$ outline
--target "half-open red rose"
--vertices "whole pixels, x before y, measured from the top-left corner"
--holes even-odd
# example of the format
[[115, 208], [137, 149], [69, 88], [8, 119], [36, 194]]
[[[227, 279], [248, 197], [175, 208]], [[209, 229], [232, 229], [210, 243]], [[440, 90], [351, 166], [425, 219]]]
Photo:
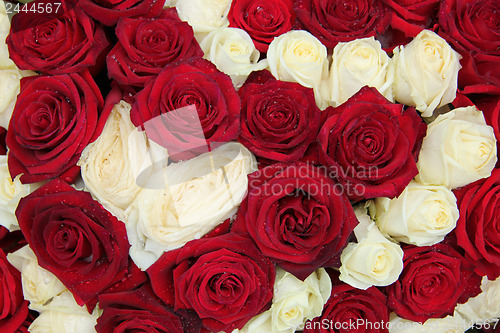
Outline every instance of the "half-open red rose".
[[255, 172], [249, 176], [249, 192], [246, 199], [242, 202], [231, 231], [250, 236], [264, 255], [268, 257], [279, 266], [303, 280], [319, 267], [334, 265], [337, 254], [344, 248], [353, 229], [357, 223], [353, 210], [341, 187], [326, 176], [323, 170], [305, 163], [298, 162], [289, 164], [276, 163]]
[[180, 20], [175, 9], [171, 8], [163, 11], [159, 17], [154, 19], [138, 18], [125, 18], [120, 20], [115, 30], [119, 41], [107, 55], [107, 67], [109, 77], [116, 80], [121, 85], [144, 86], [151, 78], [159, 74], [162, 69], [166, 64], [192, 57], [203, 57], [203, 52], [195, 38], [191, 26], [187, 23]]
[[207, 151], [219, 144], [236, 139], [239, 133], [239, 116], [241, 102], [229, 76], [221, 72], [210, 61], [200, 58], [191, 58], [182, 61], [167, 65], [157, 77], [146, 85], [144, 89], [135, 96], [135, 101], [130, 114], [132, 123], [146, 131], [148, 138], [168, 149], [170, 157], [173, 161], [188, 159]]
[[[30, 11], [21, 11], [12, 17], [11, 31], [6, 40], [8, 46], [10, 58], [14, 61], [19, 68], [26, 70], [33, 70], [48, 74], [78, 73], [97, 64], [101, 68], [104, 64], [104, 58], [103, 54], [110, 45], [102, 26], [94, 21], [77, 6], [69, 5], [64, 1], [60, 1], [61, 8], [45, 13], [34, 14]], [[43, 0], [36, 2], [40, 8], [48, 8], [48, 4], [52, 5], [53, 1]]]
[[53, 273], [73, 294], [78, 304], [83, 305], [97, 300], [97, 295], [123, 279], [127, 279], [126, 275], [130, 272], [128, 252], [129, 246], [125, 225], [105, 209], [86, 192], [77, 190], [58, 178], [56, 178], [29, 195], [21, 199], [16, 210], [16, 215], [21, 229], [30, 247], [34, 252], [40, 266]]
[[153, 290], [159, 298], [169, 305], [174, 306], [174, 310], [187, 309], [194, 310], [202, 320], [202, 333], [226, 331], [230, 332], [236, 329], [240, 329], [253, 317], [268, 309], [272, 299], [275, 276], [275, 269], [273, 264], [260, 253], [251, 240], [233, 233], [230, 233], [210, 238], [204, 238], [189, 242], [182, 248], [167, 252], [154, 263], [147, 271], [150, 277]]
[[22, 78], [21, 87], [9, 125], [6, 140], [9, 151], [8, 160], [9, 170], [12, 177], [22, 173], [20, 180], [24, 183], [32, 183], [50, 179], [59, 176], [69, 182], [73, 182], [80, 171], [76, 164], [83, 150], [87, 144], [97, 137], [106, 119], [106, 114], [102, 116], [99, 124], [99, 113], [103, 106], [103, 99], [98, 87], [89, 73], [86, 71], [80, 74], [73, 73], [50, 76], [37, 76]]
[[403, 191], [406, 186], [418, 173], [416, 162], [423, 138], [426, 132], [426, 125], [413, 107], [405, 109], [403, 105], [392, 103], [385, 98], [374, 88], [365, 86], [347, 101], [336, 108], [329, 107], [325, 112], [329, 112], [328, 117], [321, 128], [318, 137], [320, 148], [320, 159], [323, 165], [328, 167], [331, 175], [343, 185], [350, 200], [356, 200], [380, 197], [396, 197]]

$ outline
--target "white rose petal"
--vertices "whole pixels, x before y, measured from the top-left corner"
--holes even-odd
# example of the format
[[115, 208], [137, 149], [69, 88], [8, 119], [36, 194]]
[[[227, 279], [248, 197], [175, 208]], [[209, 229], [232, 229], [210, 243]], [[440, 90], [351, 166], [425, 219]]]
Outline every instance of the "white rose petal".
[[201, 47], [204, 52], [204, 58], [209, 60], [216, 65], [218, 69], [230, 76], [235, 87], [239, 88], [244, 82], [251, 72], [261, 70], [267, 68], [267, 59], [259, 61], [260, 53], [255, 47], [253, 41], [246, 31], [236, 28], [220, 28], [209, 33], [200, 44]]
[[330, 69], [330, 97], [332, 104], [336, 106], [341, 104], [360, 90], [363, 86], [367, 85], [375, 88], [390, 101], [393, 101], [392, 87], [394, 79], [394, 68], [391, 60], [387, 54], [382, 48], [380, 42], [372, 38], [357, 39], [346, 43], [339, 43], [333, 48], [332, 63]]
[[162, 171], [166, 179], [161, 180], [166, 186], [162, 189], [144, 188], [126, 212], [128, 217], [127, 226], [127, 231], [131, 245], [130, 254], [135, 263], [142, 269], [146, 269], [158, 259], [163, 252], [183, 246], [188, 241], [199, 238], [211, 230], [217, 225], [233, 215], [246, 194], [248, 181], [247, 175], [257, 170], [256, 161], [253, 155], [240, 143], [229, 142], [209, 152], [189, 160], [171, 164]]
[[[5, 1], [0, 1], [0, 69], [15, 69], [16, 67], [13, 61], [9, 58], [9, 54], [7, 45], [5, 41], [10, 31], [10, 22], [5, 5]], [[9, 5], [13, 5], [10, 2]]]
[[432, 31], [426, 30], [422, 30], [409, 44], [395, 48], [393, 59], [395, 70], [394, 90], [395, 100], [404, 104], [414, 106], [421, 112], [424, 117], [430, 117], [434, 110], [439, 107], [451, 102], [455, 99], [457, 86], [458, 72], [461, 67], [459, 61], [461, 56], [449, 46], [445, 40]]
[[0, 126], [7, 129], [11, 118], [18, 95], [20, 91], [20, 81], [22, 77], [35, 75], [34, 71], [21, 71], [15, 67], [14, 68], [0, 69]]
[[397, 280], [403, 268], [403, 251], [399, 245], [390, 241], [383, 236], [375, 224], [366, 213], [366, 209], [358, 206], [355, 211], [359, 221], [359, 223], [354, 230], [358, 243], [350, 243], [343, 251], [341, 255], [340, 280], [356, 288], [365, 290], [372, 286], [386, 286], [391, 284]]
[[438, 116], [433, 122], [428, 125], [427, 133], [423, 141], [417, 165], [419, 173], [415, 179], [422, 184], [442, 185], [452, 189], [462, 186], [483, 178], [489, 177], [497, 161], [497, 154], [496, 141], [493, 128], [487, 125], [482, 112], [472, 107], [458, 108]]
[[375, 198], [370, 206], [370, 212], [380, 230], [383, 234], [401, 242], [422, 246], [432, 245], [441, 242], [447, 234], [455, 228], [459, 215], [455, 197], [452, 191], [443, 186], [425, 185], [420, 184], [413, 180], [398, 197], [393, 199], [385, 198]]
[[444, 318], [433, 318], [429, 319], [424, 323], [415, 322], [398, 317], [393, 312], [389, 324], [389, 333], [427, 333], [431, 332], [436, 333], [464, 333], [469, 327], [466, 320], [463, 319], [459, 314], [455, 313], [454, 316], [448, 316]]
[[270, 43], [267, 56], [270, 71], [275, 78], [285, 81], [296, 82], [305, 87], [313, 88], [317, 106], [322, 109], [326, 108], [329, 95], [327, 90], [328, 80], [328, 70], [327, 49], [320, 41], [309, 32], [301, 30], [293, 30], [281, 35], [277, 37]]
[[499, 321], [495, 318], [500, 318], [500, 277], [493, 281], [491, 281], [485, 276], [482, 281], [481, 286], [482, 292], [475, 297], [469, 299], [465, 304], [457, 304], [456, 311], [461, 314], [464, 319], [471, 323], [474, 323], [482, 325], [486, 328], [487, 323], [492, 327]]

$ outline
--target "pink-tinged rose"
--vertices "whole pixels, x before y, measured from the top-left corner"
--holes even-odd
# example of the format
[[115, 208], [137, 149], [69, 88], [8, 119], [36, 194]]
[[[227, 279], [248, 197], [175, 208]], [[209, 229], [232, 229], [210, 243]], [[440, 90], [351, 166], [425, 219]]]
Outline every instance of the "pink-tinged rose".
[[95, 304], [98, 294], [105, 291], [119, 282], [134, 280], [126, 275], [136, 273], [130, 266], [128, 254], [129, 246], [125, 225], [105, 209], [86, 192], [76, 190], [58, 177], [29, 195], [21, 199], [16, 212], [20, 227], [30, 247], [37, 257], [38, 264], [54, 274], [73, 294], [78, 304]]
[[318, 139], [320, 147], [320, 159], [322, 164], [329, 168], [330, 175], [340, 182], [351, 200], [357, 200], [380, 197], [388, 197], [393, 198], [399, 195], [410, 181], [418, 174], [416, 162], [423, 138], [426, 132], [426, 125], [413, 107], [406, 108], [402, 105], [392, 103], [382, 96], [376, 89], [366, 86], [344, 103], [335, 108], [327, 108], [328, 115], [319, 132]]
[[292, 9], [292, 0], [233, 0], [231, 6], [228, 16], [230, 27], [235, 27], [245, 30], [251, 37], [257, 49], [261, 52], [267, 52], [268, 46], [274, 38], [291, 30], [295, 19], [294, 13]]
[[47, 180], [59, 176], [69, 182], [73, 182], [79, 173], [79, 168], [76, 164], [84, 148], [99, 135], [107, 115], [103, 114], [99, 117], [99, 113], [103, 107], [103, 99], [98, 87], [89, 73], [85, 71], [80, 74], [64, 74], [52, 76], [34, 76], [21, 79], [21, 87], [10, 122], [6, 140], [9, 149], [8, 164], [11, 177], [21, 174], [21, 183], [32, 183]]
[[500, 94], [500, 3], [496, 0], [481, 0], [477, 1], [465, 0], [444, 0], [441, 4], [439, 14], [439, 23], [441, 27], [439, 34], [449, 42], [455, 50], [462, 55], [461, 63], [462, 67], [459, 73], [458, 86], [466, 93], [492, 93]]
[[328, 0], [294, 0], [294, 10], [298, 21], [303, 29], [307, 30], [319, 39], [327, 48], [332, 49], [338, 42], [347, 42], [355, 39], [375, 36], [384, 32], [389, 25], [390, 16], [387, 10], [384, 6], [381, 0], [350, 0], [346, 1]]
[[125, 18], [120, 20], [115, 30], [119, 41], [107, 55], [107, 65], [109, 77], [116, 80], [121, 85], [144, 86], [149, 80], [159, 74], [164, 66], [173, 62], [193, 57], [203, 57], [203, 52], [194, 37], [193, 31], [189, 24], [180, 20], [174, 7], [164, 10], [158, 18]]
[[243, 85], [239, 92], [242, 103], [240, 120], [241, 124], [241, 133], [238, 140], [257, 156], [266, 161], [290, 162], [299, 160], [304, 154], [309, 145], [317, 138], [320, 122], [320, 111], [315, 102], [313, 90], [302, 86], [297, 83], [278, 81], [273, 78], [264, 83], [248, 83]]
[[[387, 306], [387, 297], [379, 289], [372, 287], [365, 290], [358, 289], [344, 283], [338, 283], [332, 287], [332, 291], [331, 296], [325, 305], [321, 316], [317, 317], [310, 321], [306, 322], [305, 326], [304, 333], [326, 333], [330, 332], [349, 333], [388, 333], [387, 324], [389, 321], [389, 310]], [[362, 319], [362, 324], [359, 323]], [[323, 324], [328, 322], [328, 325]]]
[[401, 318], [419, 322], [423, 322], [430, 318], [443, 318], [454, 313], [455, 306], [459, 303], [465, 303], [469, 297], [473, 297], [480, 293], [481, 277], [473, 272], [474, 264], [462, 256], [451, 246], [445, 243], [439, 243], [435, 245], [419, 247], [411, 246], [404, 247], [404, 268], [398, 280], [387, 288], [388, 300], [388, 306]]
[[270, 308], [276, 271], [274, 266], [255, 246], [251, 240], [234, 233], [229, 233], [219, 236], [194, 240], [179, 249], [167, 252], [146, 271], [150, 277], [153, 290], [158, 297], [168, 305], [173, 306], [176, 312], [183, 309], [194, 310], [202, 320], [202, 333], [226, 331], [230, 332], [235, 329], [241, 329], [251, 318]]
[[[65, 74], [81, 72], [86, 69], [98, 65], [91, 70], [97, 72], [104, 64], [104, 54], [110, 45], [103, 27], [91, 18], [77, 6], [70, 5], [63, 1], [57, 11], [55, 7], [51, 13], [40, 13], [34, 14], [30, 11], [21, 11], [12, 17], [11, 30], [6, 40], [10, 57], [20, 69], [37, 71], [46, 74]], [[53, 1], [44, 0], [36, 2], [40, 8], [49, 8], [48, 5], [53, 5]]]
[[[155, 17], [160, 13], [164, 6], [165, 0], [78, 0], [78, 5], [90, 16], [96, 20], [108, 26], [112, 26], [116, 24], [120, 18], [127, 17], [143, 17], [150, 18]], [[69, 0], [73, 2], [77, 0]]]
[[194, 157], [215, 147], [219, 144], [236, 139], [239, 134], [240, 99], [229, 76], [221, 72], [210, 61], [200, 58], [192, 58], [167, 65], [154, 80], [150, 81], [135, 97], [135, 101], [130, 114], [132, 123], [146, 131], [148, 138], [168, 149], [170, 157], [173, 161], [185, 160]]
[[23, 325], [27, 318], [29, 313], [28, 306], [28, 301], [24, 301], [20, 272], [15, 269], [8, 261], [4, 252], [0, 248], [0, 292], [2, 296], [0, 304], [0, 326], [3, 332], [14, 332], [23, 331]]
[[465, 251], [466, 257], [474, 261], [476, 268], [476, 272], [481, 275], [488, 275], [489, 280], [493, 280], [500, 276], [500, 237], [498, 237], [498, 226], [500, 222], [500, 217], [498, 213], [500, 205], [500, 169], [494, 169], [490, 177], [486, 178], [465, 186], [454, 191], [457, 198], [457, 204], [460, 213], [458, 222], [454, 232], [456, 236], [458, 245]]
[[438, 10], [441, 0], [419, 0], [415, 1], [409, 0], [383, 0], [386, 6], [390, 7], [393, 11], [390, 11], [391, 22], [390, 24], [392, 29], [397, 30], [403, 33], [405, 37], [414, 37], [420, 33], [424, 29], [432, 27], [436, 23]]
[[193, 333], [200, 332], [201, 326], [201, 320], [194, 314], [184, 311], [182, 315], [175, 314], [172, 309], [167, 306], [160, 301], [153, 292], [150, 285], [146, 284], [139, 288], [134, 290], [102, 295], [99, 296], [99, 307], [104, 311], [97, 321], [96, 330], [99, 333], [140, 332], [175, 333]]
[[324, 174], [324, 170], [302, 162], [290, 163], [275, 163], [249, 175], [249, 186], [247, 198], [242, 202], [233, 226], [232, 231], [245, 235], [249, 235], [263, 254], [285, 270], [303, 280], [319, 267], [339, 265], [339, 254], [346, 245], [349, 237], [358, 222], [348, 199], [343, 193], [343, 189]]

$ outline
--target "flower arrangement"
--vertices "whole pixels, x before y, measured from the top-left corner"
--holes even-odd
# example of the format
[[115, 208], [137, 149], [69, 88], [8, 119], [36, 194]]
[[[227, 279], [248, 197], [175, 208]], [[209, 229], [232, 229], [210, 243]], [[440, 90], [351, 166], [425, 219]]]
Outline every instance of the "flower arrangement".
[[500, 137], [500, 4], [495, 0], [429, 0], [405, 1], [379, 0], [124, 0], [37, 0], [25, 3], [3, 1], [0, 5], [0, 221], [0, 277], [2, 294], [0, 324], [4, 332], [168, 332], [172, 333], [415, 332], [464, 332], [469, 329], [491, 332], [499, 329], [500, 307], [500, 172], [497, 166], [497, 141]]

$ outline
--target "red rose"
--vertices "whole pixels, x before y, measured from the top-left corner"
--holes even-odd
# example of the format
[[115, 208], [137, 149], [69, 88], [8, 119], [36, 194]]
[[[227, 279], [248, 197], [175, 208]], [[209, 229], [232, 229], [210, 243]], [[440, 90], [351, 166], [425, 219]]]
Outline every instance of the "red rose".
[[489, 279], [493, 280], [500, 276], [500, 241], [498, 235], [498, 225], [500, 221], [500, 217], [498, 213], [498, 208], [500, 204], [500, 169], [494, 169], [490, 177], [465, 186], [454, 191], [457, 198], [457, 203], [460, 214], [454, 232], [457, 238], [458, 245], [465, 250], [466, 256], [475, 262], [476, 268], [476, 272], [481, 275], [488, 275]]
[[320, 123], [320, 111], [316, 105], [313, 90], [302, 86], [297, 83], [278, 81], [273, 78], [264, 83], [246, 83], [239, 91], [242, 100], [241, 115], [241, 133], [238, 140], [257, 156], [270, 161], [290, 162], [299, 160], [304, 154], [309, 145], [316, 139]]
[[[19, 174], [23, 174], [20, 179], [24, 183], [38, 182], [60, 176], [69, 182], [73, 181], [79, 173], [79, 169], [76, 165], [83, 149], [98, 135], [98, 112], [103, 108], [103, 99], [100, 92], [91, 75], [87, 71], [80, 74], [65, 74], [53, 76], [34, 76], [21, 79], [21, 87], [10, 122], [6, 140], [9, 151], [8, 162], [10, 174], [14, 177]], [[105, 121], [106, 116], [102, 116], [101, 122]]]
[[96, 20], [108, 26], [111, 26], [116, 24], [121, 17], [145, 17], [150, 18], [155, 17], [160, 13], [164, 6], [165, 0], [78, 0], [78, 3], [85, 12]]
[[148, 283], [136, 290], [103, 295], [99, 296], [99, 307], [104, 311], [97, 321], [96, 330], [98, 333], [125, 332], [146, 332], [179, 333], [193, 333], [200, 332], [201, 324], [200, 320], [194, 315], [184, 317], [176, 314], [169, 308], [158, 300], [151, 289]]
[[39, 265], [51, 272], [71, 291], [80, 305], [95, 302], [98, 293], [103, 291], [122, 280], [127, 283], [127, 275], [134, 271], [129, 268], [129, 259], [128, 254], [129, 246], [125, 225], [108, 212], [96, 201], [92, 199], [90, 193], [76, 190], [66, 183], [59, 179], [54, 179], [26, 197], [21, 199], [16, 210], [16, 215], [21, 229], [30, 247], [36, 255]]
[[387, 11], [380, 0], [351, 0], [347, 1], [327, 0], [294, 0], [294, 10], [298, 20], [303, 26], [307, 30], [315, 36], [328, 48], [332, 48], [339, 42], [347, 42], [355, 39], [375, 36], [384, 32], [388, 28], [390, 18]]
[[[100, 58], [109, 45], [106, 35], [102, 26], [96, 23], [77, 6], [69, 7], [63, 0], [59, 9], [51, 13], [35, 14], [29, 11], [21, 11], [12, 17], [11, 31], [6, 40], [10, 57], [20, 69], [39, 71], [46, 74], [57, 74], [81, 72], [88, 67], [105, 64]], [[36, 2], [40, 6], [48, 6], [53, 1], [44, 0]]]
[[166, 64], [192, 57], [203, 57], [203, 52], [195, 38], [191, 26], [187, 23], [180, 20], [175, 9], [171, 8], [163, 11], [160, 17], [153, 19], [138, 18], [134, 19], [125, 18], [120, 20], [115, 31], [118, 38], [118, 42], [107, 56], [107, 65], [109, 77], [116, 80], [120, 85], [127, 85], [144, 86], [146, 82], [159, 73]]
[[321, 316], [315, 318], [311, 321], [305, 323], [304, 333], [323, 333], [332, 332], [353, 333], [357, 332], [376, 333], [383, 333], [388, 332], [389, 312], [387, 305], [387, 298], [379, 289], [372, 287], [365, 290], [358, 289], [344, 283], [341, 283], [333, 286], [331, 296], [325, 305]]
[[144, 89], [137, 94], [130, 114], [133, 125], [142, 127], [150, 139], [168, 149], [170, 157], [173, 161], [188, 159], [206, 151], [218, 143], [226, 142], [236, 139], [239, 133], [239, 124], [240, 100], [229, 76], [221, 72], [210, 61], [200, 58], [192, 58], [166, 66], [158, 76], [147, 84]]
[[261, 52], [267, 52], [268, 47], [274, 38], [291, 30], [295, 18], [292, 8], [292, 0], [233, 0], [229, 11], [228, 18], [231, 26], [245, 30], [251, 37], [257, 49]]
[[365, 86], [347, 101], [338, 107], [327, 109], [328, 117], [320, 129], [318, 139], [320, 146], [320, 159], [324, 165], [330, 168], [331, 175], [343, 185], [349, 198], [355, 200], [379, 197], [388, 197], [393, 198], [399, 195], [410, 181], [418, 174], [416, 163], [422, 140], [426, 131], [426, 126], [413, 107], [405, 109], [403, 105], [392, 103], [383, 97], [376, 89]]
[[232, 233], [228, 233], [217, 237], [200, 239], [189, 242], [182, 248], [164, 253], [147, 271], [153, 288], [157, 296], [167, 304], [174, 306], [175, 311], [182, 309], [193, 309], [202, 320], [202, 332], [230, 332], [236, 328], [241, 329], [250, 319], [269, 308], [272, 299], [275, 274], [274, 265], [260, 253], [251, 240]]
[[460, 88], [464, 88], [466, 93], [481, 93], [494, 92], [500, 95], [500, 3], [496, 0], [481, 0], [477, 1], [463, 0], [443, 0], [439, 13], [440, 35], [445, 38], [462, 57], [461, 62], [462, 68], [459, 73], [458, 83]]
[[0, 155], [5, 155], [7, 154], [6, 139], [7, 130], [5, 128], [1, 127], [0, 128]]
[[0, 305], [0, 326], [3, 332], [16, 332], [20, 329], [27, 318], [29, 312], [28, 307], [28, 301], [24, 301], [20, 272], [15, 269], [7, 260], [5, 253], [0, 248], [0, 291], [2, 295]]
[[419, 247], [411, 246], [404, 247], [403, 270], [398, 280], [387, 288], [388, 292], [388, 306], [400, 317], [414, 321], [423, 322], [430, 318], [443, 318], [448, 315], [452, 315], [457, 304], [466, 302], [468, 298], [475, 296], [480, 293], [481, 277], [473, 273], [474, 264], [465, 259], [449, 245], [442, 243], [436, 245]]
[[282, 268], [303, 280], [319, 267], [334, 265], [336, 256], [344, 247], [357, 221], [350, 203], [339, 187], [318, 168], [304, 163], [298, 162], [294, 164], [275, 163], [249, 175], [249, 186], [247, 198], [241, 204], [232, 231], [250, 236], [263, 254]]

